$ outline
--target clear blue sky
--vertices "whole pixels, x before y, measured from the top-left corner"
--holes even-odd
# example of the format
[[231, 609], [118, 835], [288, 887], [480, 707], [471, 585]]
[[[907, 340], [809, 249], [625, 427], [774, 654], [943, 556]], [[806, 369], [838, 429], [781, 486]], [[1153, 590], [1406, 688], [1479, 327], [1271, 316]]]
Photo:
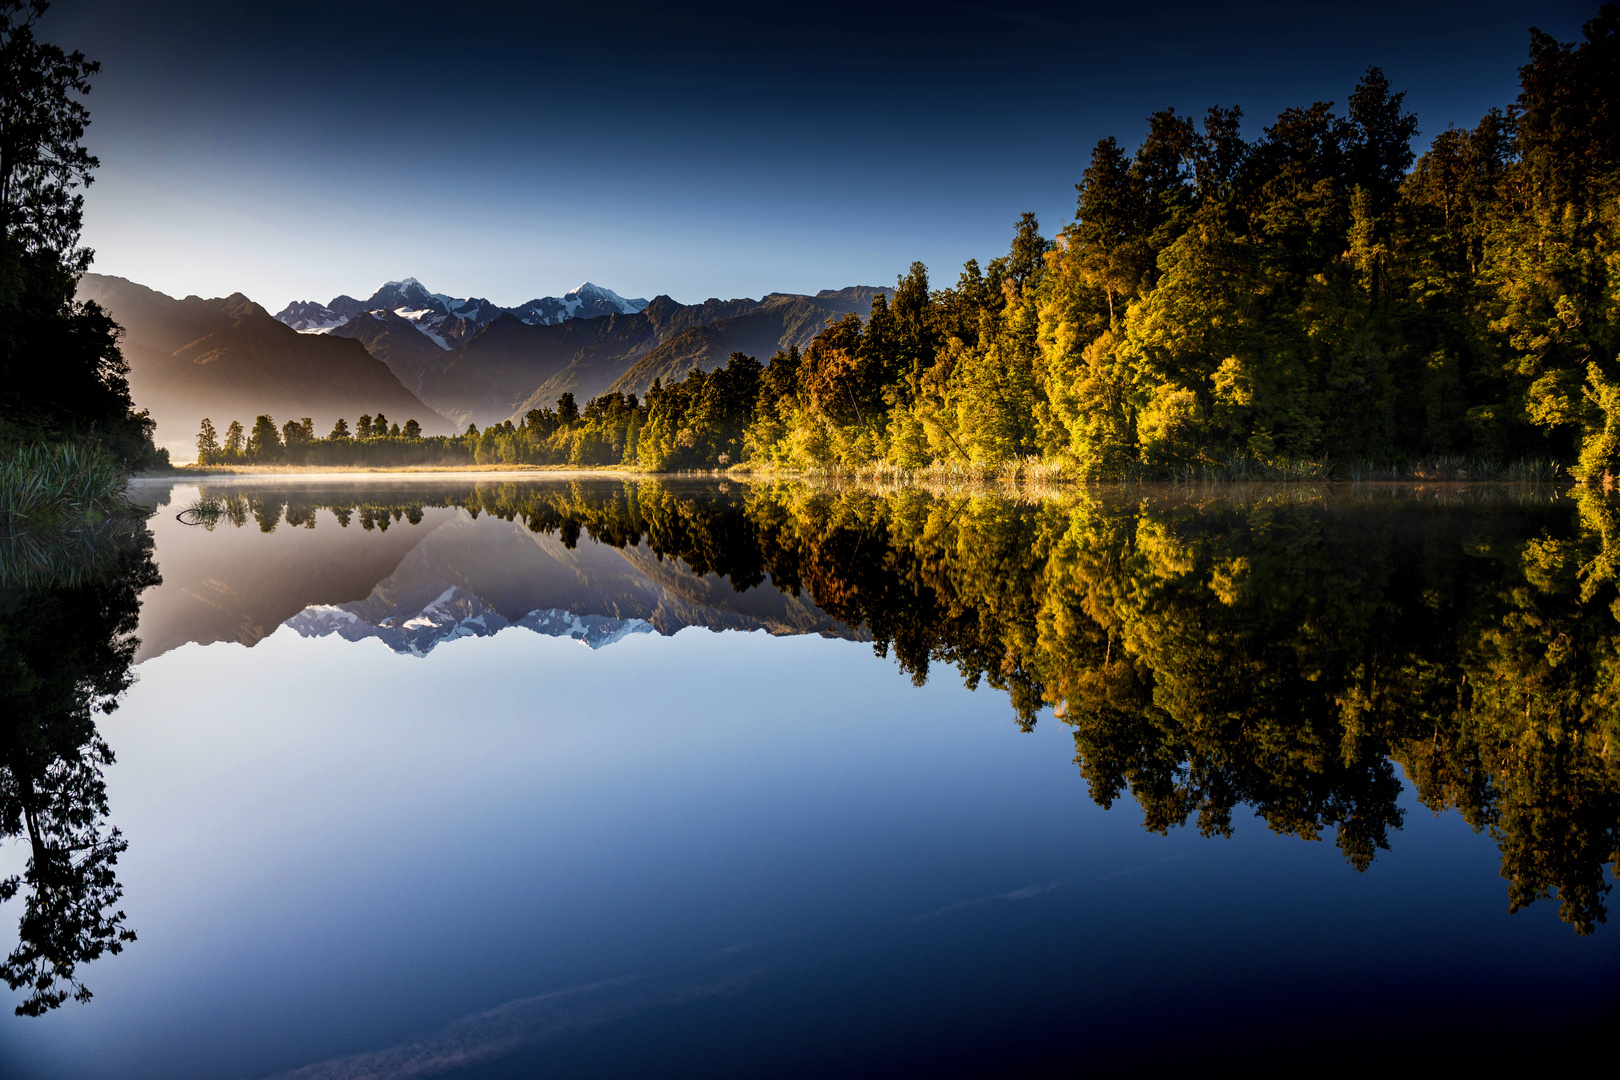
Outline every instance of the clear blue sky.
[[39, 25], [39, 36], [102, 61], [87, 141], [104, 163], [89, 196], [85, 240], [99, 252], [95, 267], [177, 295], [245, 293], [274, 311], [290, 300], [368, 294], [382, 280], [415, 275], [433, 289], [511, 305], [591, 280], [631, 297], [667, 293], [682, 301], [890, 282], [916, 258], [947, 284], [965, 259], [1004, 253], [1019, 212], [1035, 210], [1049, 236], [1073, 217], [1074, 189], [1097, 138], [1112, 134], [1134, 148], [1148, 113], [1168, 105], [1199, 116], [1211, 103], [1242, 105], [1253, 137], [1283, 107], [1345, 98], [1368, 64], [1380, 65], [1419, 116], [1424, 137], [1513, 100], [1531, 24], [1572, 41], [1596, 2], [1302, 4], [1018, 4], [639, 4], [194, 3], [189, 0], [58, 0]]

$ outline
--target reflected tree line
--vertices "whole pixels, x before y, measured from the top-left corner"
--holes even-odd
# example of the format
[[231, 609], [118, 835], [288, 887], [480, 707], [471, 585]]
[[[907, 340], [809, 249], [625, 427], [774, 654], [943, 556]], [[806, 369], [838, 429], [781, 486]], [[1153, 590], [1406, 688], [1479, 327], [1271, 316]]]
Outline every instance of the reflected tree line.
[[1073, 731], [1077, 766], [1101, 806], [1130, 795], [1155, 832], [1193, 824], [1205, 835], [1230, 835], [1239, 806], [1248, 806], [1276, 832], [1314, 840], [1330, 834], [1353, 868], [1364, 871], [1402, 823], [1400, 769], [1428, 809], [1455, 811], [1498, 843], [1512, 911], [1554, 897], [1564, 920], [1584, 935], [1602, 921], [1620, 850], [1620, 608], [1614, 577], [1620, 558], [1620, 504], [1599, 493], [1457, 489], [1445, 496], [1361, 497], [1299, 487], [1243, 494], [1076, 492], [1056, 500], [770, 485], [697, 493], [657, 482], [413, 488], [408, 502], [318, 502], [319, 494], [206, 494], [189, 515], [210, 525], [313, 527], [323, 507], [345, 526], [384, 529], [441, 505], [506, 519], [576, 544], [581, 536], [612, 546], [640, 545], [746, 590], [763, 584], [812, 598], [825, 612], [866, 631], [920, 685], [937, 665], [953, 666], [970, 687], [985, 683], [1007, 694], [1021, 726], [1032, 727], [1047, 706]]
[[120, 518], [93, 528], [43, 535], [0, 529], [0, 840], [25, 843], [28, 856], [21, 872], [0, 877], [0, 902], [20, 902], [17, 944], [0, 964], [0, 978], [22, 995], [16, 1013], [37, 1016], [73, 998], [85, 1002], [92, 995], [80, 978], [80, 967], [106, 954], [116, 954], [136, 937], [117, 905], [123, 893], [114, 868], [127, 843], [111, 822], [103, 772], [114, 756], [98, 729], [96, 717], [112, 711], [131, 682], [140, 592], [160, 580], [151, 556], [152, 539], [139, 518]]
[[[1073, 732], [1076, 765], [1098, 804], [1135, 799], [1154, 832], [1191, 825], [1207, 835], [1229, 835], [1243, 805], [1280, 834], [1334, 840], [1353, 868], [1365, 871], [1401, 824], [1402, 773], [1426, 808], [1455, 811], [1498, 844], [1512, 910], [1552, 897], [1565, 921], [1584, 935], [1602, 921], [1620, 853], [1620, 502], [1594, 491], [1366, 496], [1301, 487], [1223, 493], [1074, 490], [1057, 499], [780, 485], [698, 489], [656, 482], [411, 487], [408, 499], [334, 501], [330, 491], [209, 490], [184, 516], [213, 528], [410, 527], [434, 507], [455, 507], [557, 536], [564, 544], [640, 545], [694, 573], [810, 596], [826, 613], [866, 632], [919, 685], [940, 665], [1005, 693], [1021, 726], [1031, 729], [1048, 709]], [[0, 966], [25, 1015], [89, 997], [81, 967], [132, 942], [115, 869], [126, 842], [111, 822], [103, 772], [114, 756], [96, 724], [131, 683], [140, 592], [159, 581], [148, 532], [135, 520], [62, 544], [0, 534], [0, 838], [25, 845], [24, 867], [0, 880], [0, 900], [20, 905], [18, 942]]]

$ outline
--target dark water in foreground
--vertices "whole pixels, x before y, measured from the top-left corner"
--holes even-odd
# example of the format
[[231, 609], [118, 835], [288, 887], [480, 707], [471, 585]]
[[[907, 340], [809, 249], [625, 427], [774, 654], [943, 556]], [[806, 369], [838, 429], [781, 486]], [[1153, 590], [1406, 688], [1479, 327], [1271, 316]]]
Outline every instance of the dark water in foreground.
[[[1445, 487], [1080, 492], [1050, 501], [790, 487], [602, 483], [469, 484], [427, 480], [145, 487], [150, 533], [93, 538], [52, 558], [0, 537], [0, 652], [7, 680], [0, 876], [22, 875], [0, 914], [0, 951], [52, 989], [50, 957], [85, 956], [71, 974], [95, 994], [32, 1019], [0, 1013], [0, 1076], [33, 1078], [980, 1075], [1303, 1066], [1347, 1055], [1536, 1065], [1604, 1045], [1620, 1012], [1620, 941], [1608, 923], [1620, 817], [1620, 504], [1539, 489]], [[139, 935], [121, 954], [88, 959], [123, 928]], [[124, 683], [136, 677], [114, 713], [88, 711]]]

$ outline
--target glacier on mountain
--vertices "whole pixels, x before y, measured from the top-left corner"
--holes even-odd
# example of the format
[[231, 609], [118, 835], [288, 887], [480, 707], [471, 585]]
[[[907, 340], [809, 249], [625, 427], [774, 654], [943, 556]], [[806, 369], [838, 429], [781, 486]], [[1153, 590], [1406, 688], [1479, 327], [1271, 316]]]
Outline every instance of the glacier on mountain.
[[341, 295], [325, 305], [310, 301], [295, 301], [275, 316], [279, 321], [303, 333], [324, 333], [342, 326], [355, 317], [369, 312], [392, 311], [411, 322], [416, 328], [442, 349], [447, 349], [504, 313], [510, 313], [529, 325], [553, 325], [574, 318], [593, 318], [614, 314], [632, 314], [644, 310], [650, 302], [644, 298], [627, 299], [611, 290], [587, 281], [560, 297], [541, 297], [508, 309], [481, 298], [461, 298], [428, 291], [417, 278], [410, 277], [382, 283], [365, 302]]

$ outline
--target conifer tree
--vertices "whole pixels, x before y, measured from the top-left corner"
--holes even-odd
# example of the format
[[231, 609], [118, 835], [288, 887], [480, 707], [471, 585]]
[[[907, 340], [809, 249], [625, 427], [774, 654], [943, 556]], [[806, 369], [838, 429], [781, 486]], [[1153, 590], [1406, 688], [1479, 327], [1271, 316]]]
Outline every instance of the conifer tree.
[[270, 416], [261, 413], [256, 419], [253, 427], [247, 438], [246, 450], [249, 460], [262, 463], [278, 460], [282, 454], [283, 447], [277, 427]]
[[200, 430], [196, 440], [197, 456], [197, 462], [204, 465], [212, 463], [218, 456], [221, 448], [218, 439], [216, 430], [210, 419], [205, 417], [202, 421]]

